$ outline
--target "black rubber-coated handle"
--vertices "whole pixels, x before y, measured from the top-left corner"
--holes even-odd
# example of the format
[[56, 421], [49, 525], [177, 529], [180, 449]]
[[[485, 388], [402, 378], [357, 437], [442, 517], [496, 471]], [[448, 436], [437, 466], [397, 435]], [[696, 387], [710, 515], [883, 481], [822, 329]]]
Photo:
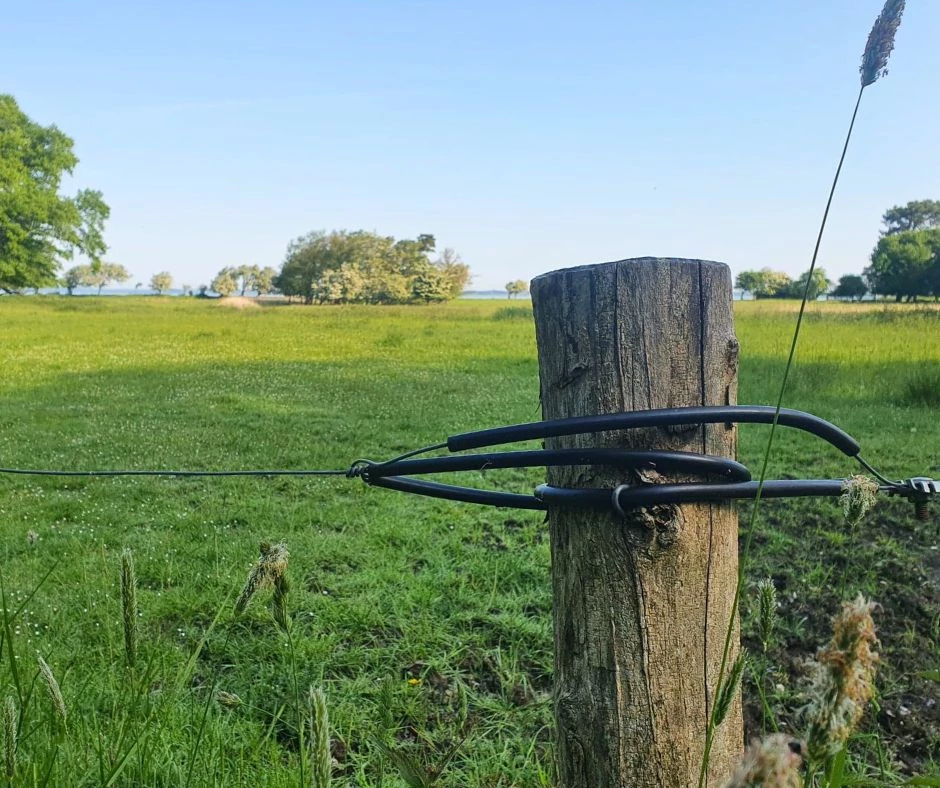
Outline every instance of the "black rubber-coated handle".
[[[542, 421], [490, 429], [450, 436], [447, 440], [447, 447], [451, 452], [455, 452], [522, 441], [567, 435], [629, 429], [708, 423], [773, 423], [776, 408], [769, 406], [707, 406], [697, 407], [650, 410]], [[851, 458], [860, 453], [860, 446], [853, 438], [836, 426], [818, 417], [801, 411], [780, 409], [778, 423], [810, 433], [826, 441]]]
[[751, 480], [751, 474], [747, 467], [730, 459], [687, 452], [655, 451], [634, 451], [615, 449], [563, 449], [552, 450], [515, 451], [414, 459], [372, 464], [365, 467], [360, 474], [368, 482], [382, 477], [449, 472], [529, 467], [585, 465], [604, 465], [626, 468], [652, 469], [660, 472], [722, 477], [731, 483]]

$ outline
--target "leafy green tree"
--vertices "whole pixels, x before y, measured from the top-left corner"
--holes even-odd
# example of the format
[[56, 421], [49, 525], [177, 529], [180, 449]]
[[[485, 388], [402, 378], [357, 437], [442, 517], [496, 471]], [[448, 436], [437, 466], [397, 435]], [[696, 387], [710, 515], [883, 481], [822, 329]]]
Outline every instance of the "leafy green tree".
[[527, 292], [528, 288], [528, 283], [524, 280], [519, 279], [507, 283], [505, 286], [507, 293], [507, 297], [511, 299], [515, 295]]
[[275, 292], [277, 289], [274, 282], [278, 274], [277, 270], [272, 267], [268, 266], [259, 271], [255, 281], [255, 288], [259, 295], [263, 295]]
[[433, 235], [420, 235], [417, 240], [405, 239], [400, 240], [364, 231], [316, 231], [297, 239], [289, 245], [285, 262], [272, 284], [289, 297], [299, 296], [306, 303], [336, 303], [357, 301], [368, 303], [404, 303], [417, 300], [427, 301], [453, 297], [470, 275], [454, 251], [446, 254], [446, 262], [429, 262], [428, 255], [436, 246]]
[[[806, 294], [807, 300], [811, 301], [828, 292], [832, 285], [823, 269], [815, 268], [810, 279], [809, 271], [802, 273], [797, 279], [782, 287], [775, 293], [775, 297], [802, 299]], [[807, 283], [808, 279], [810, 283], [807, 289]]]
[[469, 285], [471, 277], [469, 266], [463, 262], [459, 254], [453, 248], [445, 248], [434, 265], [439, 269], [444, 279], [446, 292], [449, 299], [457, 298]]
[[96, 287], [98, 296], [107, 284], [128, 281], [132, 277], [125, 267], [119, 264], [102, 262], [96, 265], [89, 265], [85, 264], [72, 267], [65, 272], [62, 283], [66, 288], [69, 295], [73, 295], [73, 291], [77, 286]]
[[240, 282], [240, 295], [244, 296], [247, 291], [257, 289], [257, 282], [261, 272], [259, 267], [255, 265], [243, 265], [234, 269], [237, 277]]
[[72, 267], [65, 272], [61, 281], [61, 284], [66, 287], [68, 295], [71, 296], [75, 288], [80, 286], [84, 286], [87, 281], [88, 275], [90, 272], [90, 266], [86, 265], [79, 265]]
[[735, 287], [750, 293], [755, 294], [757, 290], [761, 287], [762, 280], [760, 272], [750, 270], [740, 272], [735, 279]]
[[847, 299], [851, 301], [860, 300], [868, 292], [868, 288], [862, 276], [853, 274], [841, 276], [839, 281], [832, 293], [835, 298]]
[[757, 271], [744, 271], [738, 274], [735, 283], [737, 287], [748, 291], [756, 298], [785, 297], [792, 282], [791, 278], [784, 272], [774, 271], [767, 266]]
[[288, 247], [285, 261], [275, 281], [275, 286], [288, 297], [298, 296], [306, 303], [313, 303], [317, 290], [316, 285], [328, 271], [338, 267], [331, 261], [329, 236], [323, 231], [315, 231], [291, 241]]
[[920, 200], [908, 202], [905, 206], [895, 206], [885, 212], [882, 219], [885, 226], [884, 234], [889, 235], [903, 232], [940, 227], [940, 201], [934, 200]]
[[935, 300], [940, 300], [940, 228], [928, 231], [926, 240], [932, 251], [933, 255], [933, 261], [927, 273], [927, 292], [935, 297]]
[[150, 288], [155, 291], [160, 295], [172, 288], [173, 282], [172, 275], [168, 272], [165, 271], [154, 274], [151, 278], [150, 283]]
[[940, 248], [940, 229], [903, 231], [881, 237], [871, 255], [871, 264], [864, 272], [872, 292], [885, 295], [893, 295], [897, 301], [916, 301], [918, 296], [927, 295], [934, 291], [933, 279], [935, 268], [939, 265], [937, 253]]
[[429, 263], [426, 271], [415, 276], [412, 282], [412, 293], [415, 299], [426, 303], [435, 302], [440, 302], [448, 300], [448, 288], [446, 279], [440, 270]]
[[93, 287], [97, 287], [99, 296], [103, 288], [109, 284], [124, 282], [130, 279], [131, 275], [124, 266], [114, 263], [101, 262], [97, 265], [87, 266], [88, 270], [88, 274], [84, 284]]
[[233, 295], [239, 289], [239, 278], [238, 269], [227, 267], [221, 270], [212, 281], [210, 286], [213, 291], [224, 297]]
[[110, 212], [99, 191], [81, 190], [73, 197], [62, 196], [59, 192], [63, 176], [72, 173], [78, 161], [73, 151], [73, 140], [54, 126], [44, 127], [30, 120], [10, 95], [0, 95], [0, 236], [0, 290], [11, 293], [54, 284], [63, 260], [70, 260], [78, 250], [96, 264], [107, 250], [102, 230]]

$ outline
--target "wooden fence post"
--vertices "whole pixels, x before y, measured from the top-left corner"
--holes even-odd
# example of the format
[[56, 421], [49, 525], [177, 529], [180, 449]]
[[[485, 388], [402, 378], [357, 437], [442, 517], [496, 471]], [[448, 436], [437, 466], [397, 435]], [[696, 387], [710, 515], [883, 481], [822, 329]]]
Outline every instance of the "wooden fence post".
[[[737, 575], [737, 515], [730, 502], [651, 507], [628, 512], [625, 520], [607, 511], [549, 508], [554, 606], [555, 708], [559, 785], [565, 788], [636, 787], [694, 788], [697, 783]], [[544, 419], [671, 407], [736, 404], [737, 346], [733, 328], [731, 277], [725, 264], [697, 260], [642, 258], [561, 270], [538, 276], [531, 284], [538, 350], [543, 414]], [[726, 424], [560, 437], [545, 442], [551, 448], [595, 446], [693, 451], [734, 458], [737, 431]], [[739, 697], [715, 737], [708, 768], [708, 786], [716, 786], [731, 772], [744, 743]], [[630, 481], [612, 468], [549, 468], [549, 484], [568, 487], [609, 487]], [[645, 482], [666, 480], [654, 473], [643, 473]], [[739, 637], [735, 629], [731, 659], [738, 653]]]

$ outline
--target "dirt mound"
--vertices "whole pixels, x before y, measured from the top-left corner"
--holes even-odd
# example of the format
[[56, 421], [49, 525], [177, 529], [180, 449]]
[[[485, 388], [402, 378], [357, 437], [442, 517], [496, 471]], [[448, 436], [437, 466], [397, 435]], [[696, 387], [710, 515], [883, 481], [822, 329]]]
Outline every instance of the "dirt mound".
[[238, 296], [229, 296], [218, 299], [218, 305], [239, 309], [255, 309], [260, 308], [260, 304], [253, 298]]

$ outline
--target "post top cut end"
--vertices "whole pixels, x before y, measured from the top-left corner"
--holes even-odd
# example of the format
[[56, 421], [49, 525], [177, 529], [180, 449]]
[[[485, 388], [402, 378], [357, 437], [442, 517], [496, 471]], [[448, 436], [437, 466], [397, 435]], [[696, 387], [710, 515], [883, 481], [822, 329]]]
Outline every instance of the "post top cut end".
[[630, 258], [614, 261], [576, 266], [546, 272], [535, 277], [532, 281], [533, 285], [540, 280], [560, 274], [572, 274], [593, 272], [600, 273], [606, 268], [611, 269], [624, 266], [668, 269], [685, 268], [693, 269], [710, 268], [713, 272], [726, 271], [730, 277], [730, 270], [727, 264], [715, 261], [698, 259], [647, 256], [645, 257]]

